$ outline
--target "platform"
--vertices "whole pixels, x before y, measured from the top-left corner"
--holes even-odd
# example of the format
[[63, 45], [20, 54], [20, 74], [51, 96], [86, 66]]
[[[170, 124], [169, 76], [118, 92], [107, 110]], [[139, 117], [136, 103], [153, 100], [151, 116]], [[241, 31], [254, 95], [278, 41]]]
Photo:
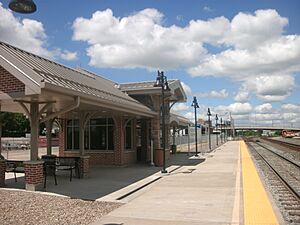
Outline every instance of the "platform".
[[244, 142], [232, 141], [223, 145], [208, 155], [198, 164], [190, 166], [183, 166], [171, 173], [164, 176], [150, 185], [142, 189], [140, 194], [135, 193], [135, 197], [130, 199], [127, 204], [117, 209], [93, 224], [111, 224], [134, 225], [138, 224], [151, 225], [192, 225], [233, 224], [279, 224], [280, 216], [276, 216], [276, 207], [273, 208], [268, 194], [265, 190], [255, 168]]

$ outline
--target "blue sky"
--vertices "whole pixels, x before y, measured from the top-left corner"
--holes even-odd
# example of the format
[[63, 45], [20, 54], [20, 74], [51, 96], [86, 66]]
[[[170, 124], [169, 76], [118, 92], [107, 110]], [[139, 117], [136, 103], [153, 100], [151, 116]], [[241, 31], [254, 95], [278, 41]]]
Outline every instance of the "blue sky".
[[181, 1], [161, 0], [151, 1], [131, 0], [127, 1], [105, 0], [74, 1], [68, 0], [35, 1], [38, 11], [28, 15], [13, 13], [8, 9], [8, 1], [0, 0], [0, 40], [25, 49], [71, 67], [82, 67], [117, 82], [129, 82], [155, 79], [157, 69], [164, 70], [168, 78], [181, 80], [188, 96], [188, 102], [175, 105], [174, 109], [189, 118], [193, 118], [193, 110], [190, 106], [193, 96], [197, 96], [200, 105], [199, 116], [204, 118], [208, 106], [215, 113], [223, 115], [230, 110], [236, 120], [242, 123], [246, 122], [275, 123], [289, 123], [300, 124], [300, 85], [299, 73], [300, 69], [300, 4], [298, 0], [276, 1], [263, 0], [257, 1], [211, 1], [195, 1], [189, 0]]

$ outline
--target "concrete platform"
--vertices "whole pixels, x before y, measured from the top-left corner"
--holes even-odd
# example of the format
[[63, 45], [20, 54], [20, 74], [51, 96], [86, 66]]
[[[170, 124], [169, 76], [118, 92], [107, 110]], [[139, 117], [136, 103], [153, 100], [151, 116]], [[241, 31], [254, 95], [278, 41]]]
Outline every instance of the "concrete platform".
[[107, 215], [93, 224], [121, 224], [125, 225], [146, 224], [158, 224], [162, 225], [167, 224], [198, 224], [239, 224], [243, 220], [241, 193], [237, 193], [236, 180], [240, 181], [239, 148], [239, 142], [228, 142], [209, 155], [203, 163], [191, 166], [184, 166], [172, 173], [164, 176], [153, 184], [141, 195], [133, 199], [125, 205]]
[[[276, 207], [272, 206], [268, 193], [264, 188], [244, 142], [235, 141], [231, 141], [219, 147], [211, 153], [204, 156], [205, 160], [198, 164], [182, 166], [173, 173], [164, 175], [160, 179], [143, 189], [141, 194], [137, 194], [129, 200], [127, 204], [117, 209], [93, 224], [136, 225], [200, 225], [241, 224], [281, 224], [277, 221], [282, 221], [279, 215], [275, 215]], [[255, 190], [259, 190], [258, 197], [255, 196]], [[194, 160], [198, 157], [191, 157], [190, 160]], [[254, 206], [260, 204], [258, 208]]]

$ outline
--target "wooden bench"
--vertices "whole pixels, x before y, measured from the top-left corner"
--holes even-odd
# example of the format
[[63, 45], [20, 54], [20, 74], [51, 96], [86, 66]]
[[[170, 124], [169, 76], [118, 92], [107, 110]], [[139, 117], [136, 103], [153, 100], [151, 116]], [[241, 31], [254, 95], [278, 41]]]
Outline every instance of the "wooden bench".
[[19, 173], [25, 173], [24, 168], [24, 161], [16, 160], [6, 160], [6, 172], [12, 172], [14, 173], [15, 181], [16, 183], [17, 181], [17, 179], [16, 174]]

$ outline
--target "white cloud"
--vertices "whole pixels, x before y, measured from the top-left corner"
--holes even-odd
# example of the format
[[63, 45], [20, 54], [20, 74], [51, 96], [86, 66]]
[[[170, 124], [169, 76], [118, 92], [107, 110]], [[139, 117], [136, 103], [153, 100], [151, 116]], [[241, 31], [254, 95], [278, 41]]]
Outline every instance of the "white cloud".
[[235, 101], [238, 102], [245, 102], [249, 101], [250, 95], [249, 89], [246, 83], [243, 83], [239, 89], [238, 92], [234, 98]]
[[203, 9], [203, 11], [208, 12], [212, 12], [212, 9], [210, 7], [206, 6], [204, 6]]
[[247, 91], [239, 91], [235, 97], [234, 98], [235, 101], [238, 102], [247, 102], [249, 99], [249, 92]]
[[300, 117], [299, 119], [300, 113], [283, 113], [283, 118], [286, 122], [295, 123], [299, 123], [300, 121]]
[[225, 44], [232, 45], [238, 49], [252, 49], [257, 47], [266, 42], [271, 41], [281, 36], [283, 29], [288, 23], [288, 19], [280, 16], [276, 10], [268, 9], [270, 10], [259, 10], [255, 11], [254, 15], [247, 13], [240, 12], [232, 19], [231, 24], [231, 32], [224, 38]]
[[[157, 10], [148, 8], [124, 17], [114, 17], [112, 10], [97, 11], [89, 18], [77, 18], [73, 24], [73, 40], [88, 42], [87, 54], [90, 58], [90, 65], [98, 67], [127, 68], [168, 69], [181, 68], [186, 69], [192, 76], [214, 76], [227, 77], [245, 82], [258, 77], [285, 76], [288, 80], [296, 72], [300, 71], [300, 35], [284, 35], [284, 29], [288, 24], [288, 19], [279, 15], [276, 10], [258, 10], [253, 13], [247, 13], [241, 12], [234, 16], [231, 21], [223, 16], [205, 20], [191, 20], [184, 28], [174, 25], [166, 27], [163, 23], [164, 15]], [[286, 98], [290, 93], [291, 89], [282, 94], [264, 94], [257, 83], [257, 88], [250, 90], [241, 90], [234, 99], [239, 102], [247, 102], [252, 91], [257, 92], [257, 97], [264, 101], [280, 101]], [[220, 49], [220, 53], [210, 54], [203, 44], [209, 44]]]
[[252, 122], [256, 122], [257, 124], [258, 120], [260, 124], [261, 121], [267, 121], [267, 123], [272, 123], [272, 119], [274, 124], [274, 120], [278, 121], [283, 119], [282, 114], [274, 112], [275, 113], [254, 113], [250, 115], [250, 120], [251, 118]]
[[216, 111], [220, 113], [218, 114], [224, 114], [230, 112], [233, 114], [231, 115], [241, 115], [248, 114], [252, 112], [252, 108], [251, 104], [247, 102], [245, 103], [236, 102], [227, 106], [221, 105], [215, 108]]
[[252, 111], [252, 106], [248, 103], [241, 103], [237, 102], [239, 103], [234, 103], [229, 105], [227, 108], [228, 111], [232, 112], [232, 114], [238, 114], [236, 115], [242, 114], [246, 114]]
[[38, 21], [29, 19], [24, 19], [22, 20], [18, 18], [14, 17], [11, 11], [2, 7], [2, 3], [0, 3], [0, 40], [18, 47], [41, 56], [49, 58], [52, 58], [53, 56], [51, 52], [47, 50], [46, 45], [46, 40], [47, 36], [42, 23]]
[[220, 105], [214, 108], [214, 111], [219, 114], [223, 114], [223, 115], [230, 112], [233, 114], [231, 115], [243, 115], [251, 113], [253, 108], [252, 108], [251, 104], [247, 102], [245, 103], [236, 102], [229, 105], [228, 106]]
[[245, 84], [246, 87], [256, 93], [257, 97], [263, 101], [268, 102], [282, 101], [291, 94], [295, 86], [295, 81], [293, 76], [289, 75], [276, 75], [272, 76], [259, 76], [255, 78], [247, 80]]
[[194, 94], [198, 97], [213, 98], [223, 98], [223, 99], [228, 97], [228, 93], [226, 89], [221, 89], [223, 90], [217, 91], [213, 90], [209, 92], [196, 93]]
[[287, 74], [300, 70], [300, 65], [299, 61], [300, 57], [300, 37], [295, 35], [291, 35], [289, 36], [284, 36], [277, 39], [262, 44], [258, 43], [256, 45], [256, 49], [228, 49], [218, 54], [209, 56], [198, 65], [187, 70], [194, 76], [206, 76], [210, 75], [215, 76], [225, 76], [240, 80], [243, 80], [249, 76], [266, 75], [266, 74], [271, 75], [280, 73]]
[[264, 114], [266, 113], [270, 113], [272, 109], [272, 105], [269, 103], [266, 103], [259, 105], [255, 107], [255, 112]]
[[284, 104], [280, 107], [284, 110], [283, 111], [291, 112], [300, 113], [300, 105], [292, 104]]
[[67, 61], [74, 61], [78, 59], [77, 54], [77, 52], [71, 52], [66, 50], [61, 53], [61, 58]]
[[59, 49], [50, 50], [48, 49], [47, 36], [42, 22], [30, 19], [21, 19], [14, 16], [10, 10], [3, 8], [1, 1], [0, 4], [0, 40], [40, 56], [51, 59], [54, 59], [58, 57], [62, 58], [66, 60], [76, 60], [76, 54], [65, 50], [63, 51]]
[[203, 41], [212, 42], [216, 42], [229, 25], [228, 19], [221, 17], [206, 21], [198, 20], [196, 21], [192, 20], [186, 27], [182, 28], [174, 25], [169, 27], [162, 26], [163, 14], [155, 9], [146, 9], [126, 17], [120, 18], [115, 17], [110, 9], [103, 11], [96, 11], [91, 18], [86, 19], [81, 17], [76, 19], [73, 24], [73, 40], [84, 41], [90, 45], [86, 52], [90, 58], [90, 64], [99, 67], [111, 67], [132, 68], [136, 67], [157, 69], [158, 68], [170, 68], [187, 67], [195, 65], [206, 56], [207, 51], [203, 46]]
[[188, 113], [184, 114], [184, 118], [185, 117], [192, 121], [193, 119], [194, 121], [195, 115], [193, 112], [186, 112]]
[[172, 109], [176, 111], [182, 111], [189, 110], [192, 108], [185, 103], [177, 103], [177, 105], [176, 103]]

